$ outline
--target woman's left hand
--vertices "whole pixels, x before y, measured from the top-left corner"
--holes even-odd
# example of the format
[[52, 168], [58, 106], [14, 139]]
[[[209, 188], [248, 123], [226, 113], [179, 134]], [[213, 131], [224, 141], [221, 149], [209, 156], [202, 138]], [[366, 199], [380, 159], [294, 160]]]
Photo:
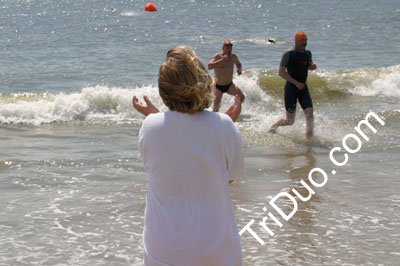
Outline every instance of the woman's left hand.
[[133, 96], [133, 101], [132, 99], [133, 106], [136, 110], [146, 116], [147, 116], [152, 113], [157, 113], [159, 112], [158, 108], [154, 106], [147, 96], [143, 96], [144, 102], [145, 100], [146, 105], [139, 102], [138, 98], [135, 96]]

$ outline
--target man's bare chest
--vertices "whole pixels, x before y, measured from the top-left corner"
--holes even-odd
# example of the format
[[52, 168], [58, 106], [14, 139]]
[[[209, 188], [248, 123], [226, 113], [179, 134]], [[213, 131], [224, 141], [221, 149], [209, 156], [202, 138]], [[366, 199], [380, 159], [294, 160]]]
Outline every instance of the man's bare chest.
[[234, 57], [232, 56], [230, 56], [225, 58], [224, 59], [221, 63], [220, 66], [220, 68], [225, 68], [229, 69], [233, 68], [234, 64]]

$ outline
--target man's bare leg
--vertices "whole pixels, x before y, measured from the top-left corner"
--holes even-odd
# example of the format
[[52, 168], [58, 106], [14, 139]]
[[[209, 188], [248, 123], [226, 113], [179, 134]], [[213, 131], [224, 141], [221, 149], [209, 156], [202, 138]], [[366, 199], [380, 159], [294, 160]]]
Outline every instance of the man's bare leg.
[[227, 93], [230, 95], [234, 96], [238, 95], [242, 103], [244, 102], [245, 98], [245, 96], [238, 86], [233, 83], [232, 84], [228, 90]]
[[288, 126], [293, 124], [295, 120], [295, 113], [292, 113], [286, 112], [286, 117], [281, 119], [272, 125], [269, 131], [269, 132], [274, 133], [275, 133], [277, 128], [280, 126]]
[[213, 110], [214, 112], [218, 112], [220, 107], [221, 100], [223, 95], [222, 93], [219, 89], [215, 89], [215, 97], [213, 106]]
[[305, 108], [304, 112], [306, 120], [306, 138], [311, 138], [313, 135], [314, 120], [313, 113], [313, 108], [311, 107], [306, 109]]

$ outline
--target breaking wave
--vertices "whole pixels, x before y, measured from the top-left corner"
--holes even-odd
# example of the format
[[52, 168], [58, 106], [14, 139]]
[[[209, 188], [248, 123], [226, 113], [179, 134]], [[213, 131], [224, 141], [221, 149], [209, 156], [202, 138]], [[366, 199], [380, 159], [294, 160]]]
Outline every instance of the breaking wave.
[[[143, 119], [143, 116], [135, 111], [132, 106], [132, 98], [135, 94], [140, 98], [144, 95], [148, 96], [154, 104], [162, 110], [166, 110], [158, 94], [158, 89], [153, 85], [132, 88], [112, 88], [104, 86], [87, 87], [78, 92], [68, 93], [6, 93], [0, 94], [0, 124], [29, 124], [38, 125], [48, 123], [59, 123], [75, 121], [85, 123], [107, 123], [111, 121], [119, 123], [125, 123], [134, 120]], [[400, 98], [400, 65], [390, 67], [374, 69], [331, 70], [314, 72], [310, 73], [308, 82], [313, 98], [314, 104], [345, 101], [350, 97], [362, 98], [369, 97]], [[235, 76], [235, 81], [247, 95], [243, 110], [244, 119], [264, 121], [269, 123], [282, 113], [282, 99], [284, 80], [278, 76], [276, 70], [263, 70], [253, 69], [245, 72], [242, 76]], [[234, 100], [230, 97], [224, 97], [221, 109], [227, 108]], [[266, 111], [270, 114], [266, 117]]]

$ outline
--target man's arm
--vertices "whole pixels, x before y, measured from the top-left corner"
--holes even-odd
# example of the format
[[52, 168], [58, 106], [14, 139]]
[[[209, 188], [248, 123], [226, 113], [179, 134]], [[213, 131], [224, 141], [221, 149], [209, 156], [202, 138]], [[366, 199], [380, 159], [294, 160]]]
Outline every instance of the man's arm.
[[311, 70], [315, 70], [317, 68], [316, 64], [315, 64], [311, 61], [309, 66], [308, 69]]
[[224, 58], [220, 53], [218, 53], [214, 55], [208, 64], [208, 69], [210, 70], [216, 68], [218, 65]]
[[306, 86], [304, 85], [306, 84], [299, 82], [291, 77], [287, 71], [287, 68], [284, 66], [280, 66], [279, 69], [279, 75], [287, 81], [295, 85], [297, 88], [302, 89]]
[[308, 69], [311, 70], [315, 70], [317, 68], [316, 64], [314, 64], [312, 59], [312, 55], [311, 51], [307, 51], [307, 54], [308, 52], [310, 58], [309, 62], [309, 66]]
[[236, 66], [237, 70], [237, 74], [240, 75], [242, 74], [242, 65], [237, 56], [235, 54], [235, 60], [234, 62]]

